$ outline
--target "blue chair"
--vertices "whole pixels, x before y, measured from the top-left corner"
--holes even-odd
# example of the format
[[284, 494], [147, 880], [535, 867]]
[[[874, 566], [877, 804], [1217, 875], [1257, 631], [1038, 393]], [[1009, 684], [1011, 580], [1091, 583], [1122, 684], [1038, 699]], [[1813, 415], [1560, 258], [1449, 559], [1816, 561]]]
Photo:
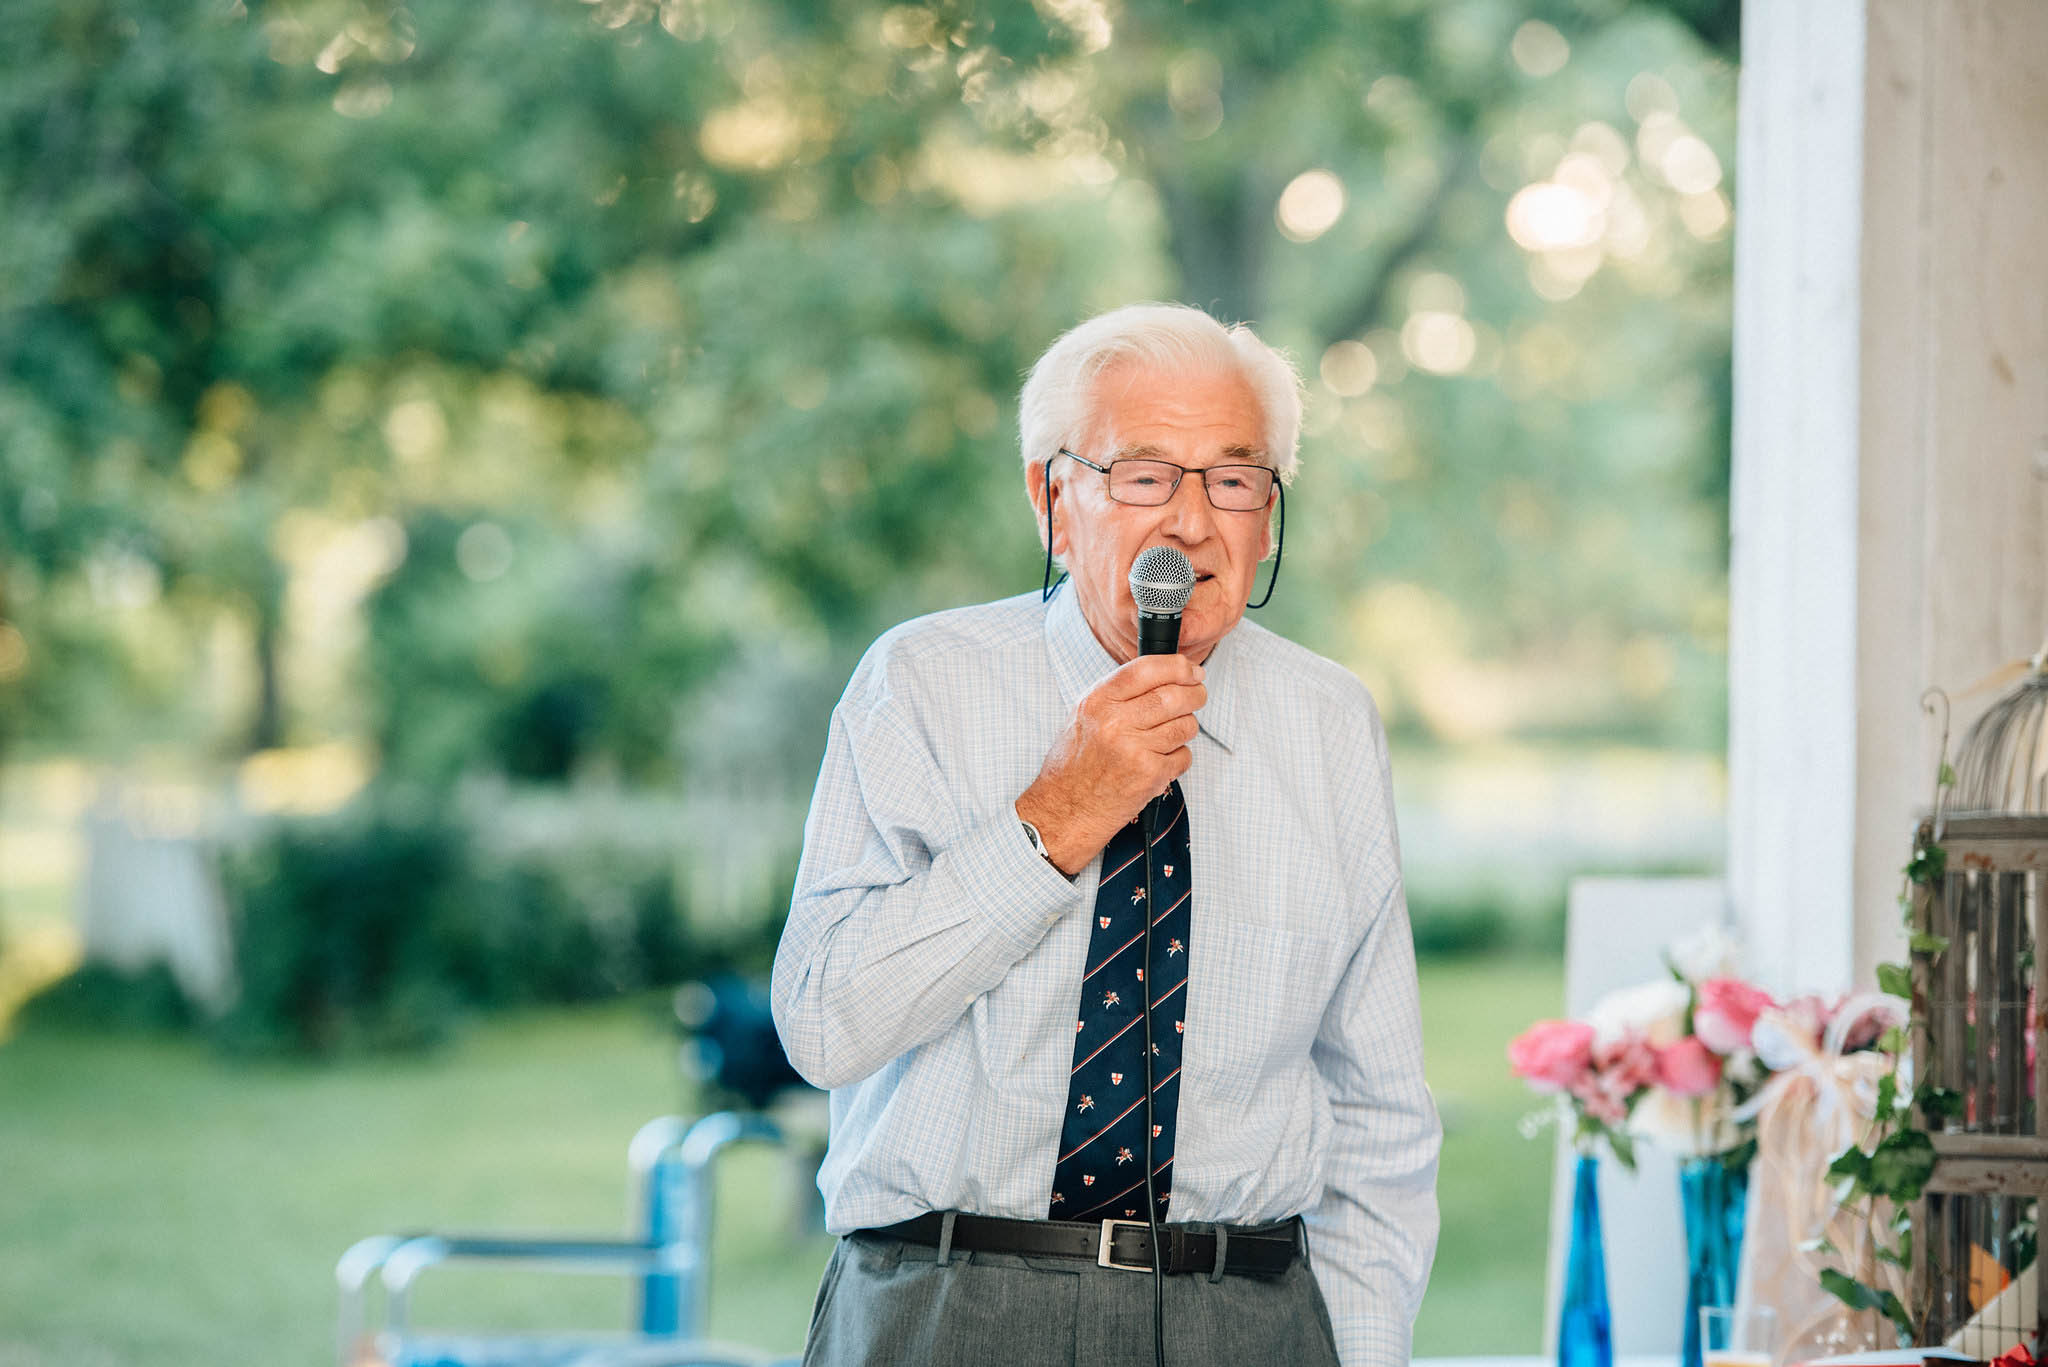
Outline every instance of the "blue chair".
[[[787, 1360], [751, 1349], [702, 1339], [709, 1301], [709, 1252], [714, 1200], [713, 1163], [722, 1151], [738, 1142], [784, 1143], [778, 1126], [762, 1114], [727, 1111], [688, 1123], [672, 1115], [647, 1122], [632, 1140], [629, 1158], [639, 1209], [639, 1238], [528, 1238], [430, 1232], [374, 1236], [355, 1243], [335, 1267], [339, 1289], [338, 1360], [342, 1367], [767, 1367]], [[409, 1312], [412, 1287], [427, 1269], [450, 1262], [479, 1262], [567, 1272], [620, 1274], [638, 1279], [637, 1329], [619, 1334], [491, 1334], [412, 1329]], [[382, 1287], [383, 1321], [372, 1322], [373, 1282]]]

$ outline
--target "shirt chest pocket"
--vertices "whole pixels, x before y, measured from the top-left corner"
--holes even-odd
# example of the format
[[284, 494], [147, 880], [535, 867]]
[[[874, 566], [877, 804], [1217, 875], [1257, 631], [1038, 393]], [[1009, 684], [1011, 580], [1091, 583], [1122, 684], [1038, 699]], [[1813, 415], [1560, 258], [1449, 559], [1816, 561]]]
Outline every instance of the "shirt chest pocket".
[[1221, 914], [1202, 916], [1198, 908], [1190, 949], [1189, 992], [1183, 1060], [1189, 1091], [1240, 1107], [1251, 1105], [1262, 1088], [1286, 1085], [1286, 1077], [1309, 1065], [1309, 1050], [1343, 967], [1336, 938], [1264, 924], [1247, 923]]

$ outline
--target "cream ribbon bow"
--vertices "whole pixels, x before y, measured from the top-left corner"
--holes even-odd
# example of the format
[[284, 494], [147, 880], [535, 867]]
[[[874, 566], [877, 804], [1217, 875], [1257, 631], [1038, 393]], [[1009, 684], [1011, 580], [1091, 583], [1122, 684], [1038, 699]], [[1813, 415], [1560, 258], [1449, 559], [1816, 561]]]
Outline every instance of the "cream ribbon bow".
[[[1905, 1020], [1906, 1006], [1896, 998], [1870, 992], [1850, 998], [1837, 1008], [1823, 1037], [1816, 1042], [1810, 1025], [1786, 1010], [1767, 1010], [1758, 1018], [1751, 1040], [1758, 1057], [1775, 1075], [1736, 1115], [1756, 1119], [1758, 1152], [1751, 1187], [1739, 1299], [1776, 1307], [1779, 1340], [1773, 1359], [1780, 1364], [1871, 1346], [1872, 1313], [1851, 1311], [1820, 1285], [1821, 1270], [1831, 1267], [1905, 1297], [1904, 1272], [1875, 1258], [1870, 1224], [1859, 1213], [1841, 1210], [1827, 1171], [1833, 1159], [1851, 1145], [1868, 1143], [1873, 1128], [1879, 1080], [1894, 1069], [1891, 1057], [1874, 1049], [1843, 1053], [1848, 1035], [1877, 1012], [1887, 1024]], [[1872, 1219], [1881, 1226], [1890, 1219], [1890, 1204], [1880, 1201]], [[1835, 1251], [1820, 1251], [1823, 1238]]]

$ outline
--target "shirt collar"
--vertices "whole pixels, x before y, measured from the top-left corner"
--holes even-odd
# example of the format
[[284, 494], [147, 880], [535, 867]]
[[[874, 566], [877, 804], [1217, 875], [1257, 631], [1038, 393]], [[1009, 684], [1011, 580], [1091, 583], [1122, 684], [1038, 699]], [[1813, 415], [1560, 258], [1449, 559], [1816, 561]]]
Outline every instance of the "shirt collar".
[[[1056, 588], [1046, 611], [1045, 634], [1054, 676], [1066, 706], [1071, 710], [1105, 676], [1116, 668], [1115, 662], [1094, 635], [1078, 605], [1078, 595], [1065, 583]], [[1233, 748], [1236, 706], [1233, 663], [1239, 652], [1234, 641], [1236, 628], [1219, 642], [1204, 665], [1207, 702], [1195, 715], [1200, 730], [1227, 751]]]

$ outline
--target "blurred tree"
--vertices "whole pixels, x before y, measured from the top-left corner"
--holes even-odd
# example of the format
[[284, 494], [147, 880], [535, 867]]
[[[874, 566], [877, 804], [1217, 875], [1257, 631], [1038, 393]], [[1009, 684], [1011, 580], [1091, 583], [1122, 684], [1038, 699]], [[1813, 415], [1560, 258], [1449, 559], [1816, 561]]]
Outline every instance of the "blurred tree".
[[[592, 768], [660, 782], [683, 760], [802, 773], [849, 658], [883, 625], [918, 610], [1024, 588], [1036, 571], [1008, 435], [1021, 370], [1061, 327], [1110, 303], [1175, 294], [1257, 322], [1300, 354], [1311, 377], [1309, 464], [1278, 622], [1372, 676], [1399, 724], [1444, 737], [1563, 728], [1709, 744], [1717, 727], [1726, 200], [1734, 5], [1571, 0], [1239, 7], [1075, 0], [1026, 6], [534, 0], [506, 5], [23, 0], [0, 73], [0, 728], [68, 744], [209, 732], [224, 753], [357, 730], [410, 776], [441, 781], [473, 766], [550, 779]], [[354, 653], [348, 627], [366, 596], [368, 649]]]

